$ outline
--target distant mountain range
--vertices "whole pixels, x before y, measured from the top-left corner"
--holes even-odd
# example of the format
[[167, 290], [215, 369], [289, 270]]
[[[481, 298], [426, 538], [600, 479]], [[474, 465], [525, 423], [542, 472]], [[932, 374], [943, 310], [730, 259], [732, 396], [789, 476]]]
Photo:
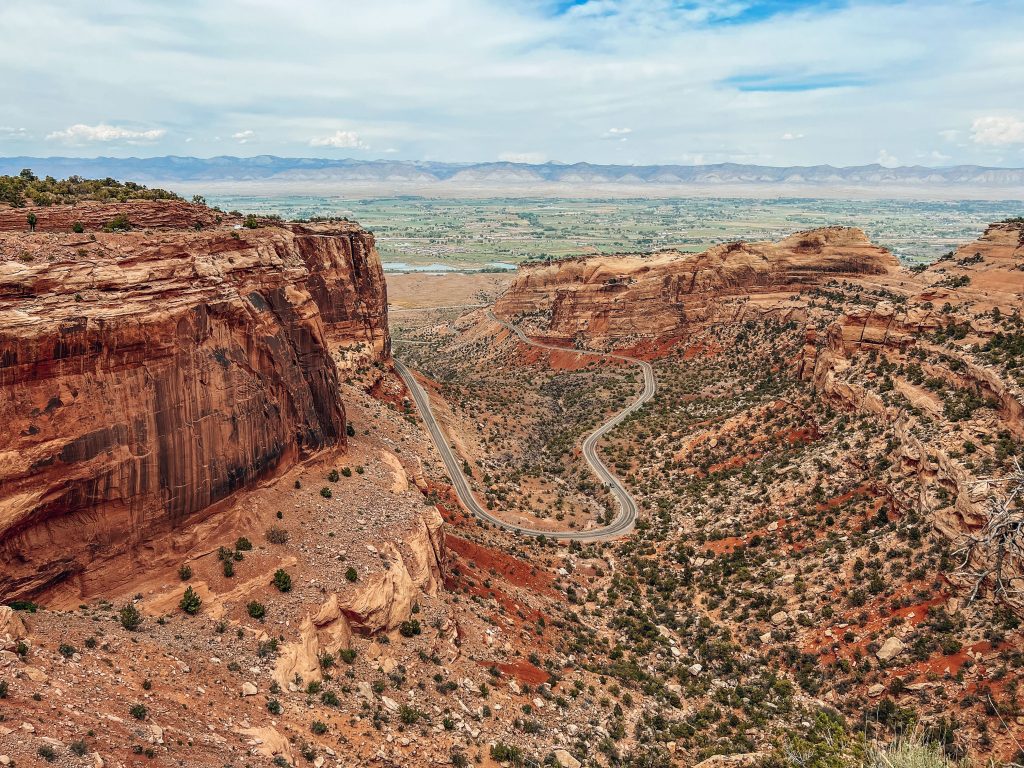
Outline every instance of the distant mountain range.
[[427, 190], [492, 189], [587, 189], [593, 191], [623, 189], [657, 192], [667, 188], [738, 187], [791, 189], [840, 187], [882, 190], [889, 189], [971, 188], [977, 190], [1024, 190], [1024, 168], [997, 168], [967, 165], [938, 168], [907, 166], [891, 168], [876, 164], [841, 168], [828, 165], [779, 167], [727, 163], [707, 165], [657, 165], [641, 166], [555, 163], [529, 164], [506, 162], [461, 163], [309, 158], [285, 158], [270, 155], [244, 158], [228, 156], [207, 158], [179, 157], [128, 158], [0, 157], [0, 173], [11, 174], [29, 167], [39, 175], [105, 177], [148, 183], [183, 183], [190, 188], [199, 184], [278, 183], [292, 187], [298, 185]]

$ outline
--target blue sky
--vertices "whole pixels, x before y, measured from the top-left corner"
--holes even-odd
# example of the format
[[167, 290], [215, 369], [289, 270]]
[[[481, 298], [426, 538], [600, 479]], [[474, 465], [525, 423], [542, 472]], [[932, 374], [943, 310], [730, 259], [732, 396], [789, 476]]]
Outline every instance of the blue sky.
[[1011, 0], [440, 0], [353, 2], [333, 0], [176, 0], [105, 0], [101, 5], [67, 0], [5, 0], [0, 6], [5, 42], [0, 51], [0, 154], [111, 156], [254, 154], [462, 161], [494, 160], [623, 163], [899, 164], [1024, 166], [1024, 1]]

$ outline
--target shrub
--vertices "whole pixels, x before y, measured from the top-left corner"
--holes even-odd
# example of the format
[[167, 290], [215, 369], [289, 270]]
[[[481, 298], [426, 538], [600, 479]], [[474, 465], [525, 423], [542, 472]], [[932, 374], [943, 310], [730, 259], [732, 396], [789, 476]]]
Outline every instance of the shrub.
[[326, 705], [335, 707], [340, 706], [340, 701], [336, 694], [332, 691], [325, 691], [321, 696], [322, 703]]
[[79, 221], [75, 221], [72, 226], [72, 231], [75, 233], [80, 234], [84, 232], [84, 225]]
[[125, 630], [134, 631], [138, 629], [142, 622], [142, 614], [134, 605], [129, 603], [122, 608], [119, 612], [119, 616], [120, 622]]
[[332, 469], [327, 476], [327, 480], [330, 482], [335, 483], [340, 480], [340, 474], [336, 469]]
[[521, 750], [517, 747], [501, 742], [497, 742], [491, 746], [490, 751], [491, 756], [496, 762], [503, 763], [507, 762], [517, 766], [522, 765], [523, 761], [523, 755]]
[[249, 539], [245, 537], [239, 537], [236, 542], [235, 547], [236, 551], [251, 551], [253, 548], [253, 546]]
[[323, 498], [328, 499], [332, 498], [332, 490], [326, 486], [320, 489], [320, 494]]
[[267, 708], [270, 713], [275, 715], [279, 715], [283, 712], [283, 707], [277, 699], [270, 699], [267, 703]]
[[223, 572], [224, 576], [230, 578], [234, 576], [234, 566], [232, 560], [229, 559], [222, 562], [223, 568]]
[[348, 664], [354, 663], [357, 653], [355, 649], [343, 649], [339, 651], [339, 656], [341, 660]]
[[84, 757], [88, 750], [88, 746], [84, 740], [77, 740], [70, 745], [70, 751], [78, 757]]
[[141, 721], [146, 719], [148, 712], [146, 707], [142, 703], [137, 703], [130, 706], [129, 710], [129, 714], [134, 718]]
[[57, 758], [57, 753], [53, 747], [49, 745], [43, 745], [38, 748], [37, 752], [38, 756], [45, 760], [47, 762], [55, 762]]
[[953, 768], [957, 765], [945, 755], [940, 744], [926, 742], [918, 735], [912, 734], [898, 740], [886, 748], [872, 747], [868, 752], [867, 768]]
[[119, 214], [106, 224], [105, 224], [103, 228], [105, 232], [126, 231], [132, 229], [132, 225], [124, 214]]
[[76, 649], [71, 645], [66, 643], [62, 643], [58, 649], [59, 652], [64, 658], [69, 659], [76, 653]]
[[250, 214], [245, 217], [243, 224], [246, 228], [252, 229], [256, 229], [260, 226], [257, 218], [254, 214]]
[[247, 612], [250, 617], [262, 621], [266, 615], [266, 609], [264, 605], [256, 601], [250, 601], [247, 606]]
[[415, 708], [405, 704], [402, 704], [399, 710], [399, 718], [402, 723], [406, 725], [413, 725], [417, 722], [424, 716], [423, 712]]
[[328, 729], [326, 724], [322, 721], [316, 720], [311, 725], [311, 732], [317, 735], [322, 735], [326, 733]]
[[401, 635], [408, 638], [421, 634], [421, 628], [420, 623], [417, 619], [401, 622], [399, 629]]
[[192, 578], [193, 572], [191, 567], [187, 564], [183, 564], [178, 571], [179, 578], [183, 581], [188, 581]]
[[6, 699], [9, 694], [9, 683], [5, 680], [0, 680], [0, 699]]
[[272, 526], [266, 530], [265, 536], [268, 542], [274, 544], [286, 544], [289, 539], [289, 534], [286, 530], [277, 526]]
[[186, 590], [179, 604], [182, 610], [189, 615], [196, 615], [199, 611], [203, 601], [190, 585]]
[[281, 592], [290, 592], [292, 585], [291, 576], [283, 569], [279, 569], [274, 574], [273, 581], [274, 586]]
[[358, 577], [358, 573], [355, 568], [350, 566], [345, 573], [345, 577], [349, 582], [353, 582], [357, 581]]
[[345, 477], [347, 478], [351, 477], [352, 473], [352, 472], [351, 468], [346, 466], [342, 468], [341, 474]]

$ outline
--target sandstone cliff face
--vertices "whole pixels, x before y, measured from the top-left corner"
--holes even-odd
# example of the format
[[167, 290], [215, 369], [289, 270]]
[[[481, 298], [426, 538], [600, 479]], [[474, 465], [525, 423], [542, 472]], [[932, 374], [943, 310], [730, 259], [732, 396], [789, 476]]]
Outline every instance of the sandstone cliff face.
[[[317, 226], [285, 225], [252, 230], [144, 231], [110, 234], [0, 234], [0, 418], [5, 424], [0, 445], [0, 597], [26, 596], [81, 570], [89, 560], [126, 551], [145, 538], [178, 525], [301, 456], [345, 441], [345, 412], [338, 396], [338, 372], [331, 350], [346, 346], [367, 359], [384, 360], [390, 355], [384, 279], [371, 235], [352, 223]], [[161, 203], [148, 202], [128, 209], [136, 226], [146, 223], [142, 211], [159, 211]], [[174, 211], [159, 215], [158, 220], [176, 220]]]
[[734, 317], [736, 310], [722, 298], [796, 290], [827, 278], [862, 274], [883, 274], [897, 268], [896, 259], [885, 250], [871, 244], [861, 230], [835, 227], [794, 234], [778, 243], [734, 243], [718, 246], [698, 255], [666, 251], [648, 256], [611, 256], [562, 261], [552, 265], [525, 267], [496, 305], [497, 314], [507, 317], [533, 317], [537, 333], [562, 341], [572, 341], [579, 337], [594, 346], [620, 345], [646, 339], [681, 335], [690, 325]]

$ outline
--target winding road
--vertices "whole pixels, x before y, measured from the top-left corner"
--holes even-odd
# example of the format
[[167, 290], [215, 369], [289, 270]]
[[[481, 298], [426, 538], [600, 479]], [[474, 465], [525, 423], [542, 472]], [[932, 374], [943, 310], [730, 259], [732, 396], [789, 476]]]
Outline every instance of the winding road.
[[458, 497], [463, 506], [478, 518], [501, 528], [521, 534], [567, 540], [590, 541], [614, 537], [632, 531], [638, 512], [636, 502], [619, 480], [608, 468], [597, 454], [597, 442], [607, 433], [653, 398], [656, 391], [656, 381], [652, 366], [645, 361], [621, 355], [573, 349], [538, 342], [529, 338], [517, 327], [498, 318], [488, 309], [488, 317], [513, 333], [522, 343], [550, 350], [571, 352], [619, 360], [640, 366], [644, 379], [644, 388], [640, 395], [629, 405], [588, 435], [582, 443], [583, 456], [594, 473], [613, 494], [619, 506], [619, 514], [606, 526], [581, 531], [577, 530], [548, 531], [516, 525], [497, 518], [483, 507], [475, 497], [462, 470], [462, 463], [455, 455], [431, 410], [428, 396], [407, 367], [396, 358], [395, 366], [412, 395], [417, 407], [442, 458]]

